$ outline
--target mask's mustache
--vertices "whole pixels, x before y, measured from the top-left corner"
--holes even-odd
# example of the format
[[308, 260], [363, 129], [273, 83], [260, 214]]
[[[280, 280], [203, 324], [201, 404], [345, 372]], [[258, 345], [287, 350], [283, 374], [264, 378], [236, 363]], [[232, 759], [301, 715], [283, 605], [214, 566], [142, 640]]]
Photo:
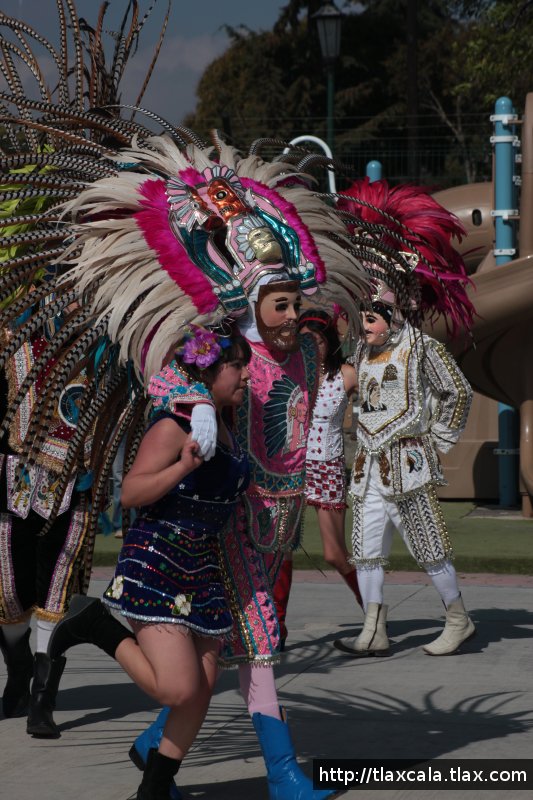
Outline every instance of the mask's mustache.
[[291, 320], [283, 323], [280, 327], [280, 331], [292, 331], [296, 330], [297, 326], [297, 324], [295, 320]]

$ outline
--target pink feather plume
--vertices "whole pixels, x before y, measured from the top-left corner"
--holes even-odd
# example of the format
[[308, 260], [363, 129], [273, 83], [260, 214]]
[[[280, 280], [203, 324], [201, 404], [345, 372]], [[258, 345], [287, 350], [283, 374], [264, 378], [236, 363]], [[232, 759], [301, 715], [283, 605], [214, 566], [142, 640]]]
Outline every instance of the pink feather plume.
[[165, 189], [165, 181], [161, 179], [147, 179], [140, 188], [144, 209], [133, 215], [150, 249], [154, 250], [162, 267], [177, 285], [191, 298], [199, 313], [208, 313], [216, 308], [218, 301], [212, 290], [211, 284], [198, 268], [189, 258], [185, 250], [172, 233], [168, 220], [169, 211]]

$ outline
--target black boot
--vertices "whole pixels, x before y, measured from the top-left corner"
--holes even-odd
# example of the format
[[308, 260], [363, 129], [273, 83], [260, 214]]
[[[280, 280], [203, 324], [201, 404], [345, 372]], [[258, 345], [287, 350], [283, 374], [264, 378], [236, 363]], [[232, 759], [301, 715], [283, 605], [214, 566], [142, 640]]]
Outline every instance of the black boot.
[[7, 642], [0, 627], [0, 647], [7, 669], [7, 681], [4, 689], [3, 700], [3, 712], [5, 717], [15, 717], [26, 716], [30, 697], [30, 683], [33, 672], [33, 657], [29, 645], [30, 629], [28, 629], [20, 639], [12, 645]]
[[63, 620], [57, 624], [51, 636], [48, 649], [48, 656], [54, 661], [71, 647], [85, 643], [92, 643], [114, 658], [117, 647], [125, 638], [135, 638], [133, 634], [111, 615], [109, 611], [99, 599], [80, 595], [73, 595], [69, 609]]
[[142, 781], [137, 792], [137, 800], [168, 800], [173, 783], [174, 777], [177, 773], [181, 764], [180, 760], [173, 759], [161, 754], [156, 749], [150, 749], [148, 753], [147, 761]]
[[27, 733], [37, 738], [60, 738], [60, 732], [53, 718], [53, 713], [60, 680], [67, 660], [63, 657], [52, 660], [45, 653], [36, 653], [34, 659], [34, 674], [27, 723]]

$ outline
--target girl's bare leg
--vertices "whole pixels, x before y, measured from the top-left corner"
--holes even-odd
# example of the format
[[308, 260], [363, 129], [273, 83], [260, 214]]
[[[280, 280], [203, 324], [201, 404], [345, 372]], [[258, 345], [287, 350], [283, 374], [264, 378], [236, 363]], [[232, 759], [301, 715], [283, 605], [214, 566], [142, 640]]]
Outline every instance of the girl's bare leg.
[[[160, 703], [160, 689], [156, 672], [151, 662], [135, 639], [124, 639], [116, 649], [114, 657], [123, 669], [141, 690]], [[131, 624], [137, 636], [141, 627]]]
[[345, 540], [345, 509], [328, 509], [317, 507], [319, 527], [323, 545], [323, 551], [326, 562], [333, 566], [344, 579], [349, 588], [353, 593], [359, 605], [363, 606], [359, 588], [356, 569], [348, 562], [349, 554]]
[[215, 638], [199, 637], [178, 625], [167, 624], [134, 626], [139, 645], [154, 670], [160, 704], [171, 707], [159, 748], [160, 753], [170, 758], [182, 760], [193, 743], [206, 715], [216, 679], [219, 643]]
[[341, 575], [345, 575], [353, 570], [353, 566], [348, 563], [349, 554], [345, 540], [345, 509], [328, 509], [317, 507], [318, 520], [320, 533], [322, 540], [324, 557], [325, 561], [336, 569]]

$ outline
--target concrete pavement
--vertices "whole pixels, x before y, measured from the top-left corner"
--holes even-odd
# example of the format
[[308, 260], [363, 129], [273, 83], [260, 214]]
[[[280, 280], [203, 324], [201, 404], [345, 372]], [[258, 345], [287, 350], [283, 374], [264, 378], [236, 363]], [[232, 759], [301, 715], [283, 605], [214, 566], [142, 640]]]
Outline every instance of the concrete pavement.
[[[289, 711], [291, 731], [302, 768], [311, 775], [313, 758], [481, 759], [531, 758], [533, 753], [533, 688], [531, 678], [533, 611], [533, 578], [516, 576], [465, 576], [462, 580], [464, 600], [477, 626], [477, 636], [463, 647], [462, 654], [434, 659], [425, 655], [420, 646], [435, 636], [443, 624], [442, 604], [422, 573], [391, 574], [387, 577], [386, 600], [389, 605], [389, 635], [394, 642], [390, 657], [353, 660], [332, 649], [333, 639], [355, 633], [363, 618], [346, 587], [334, 573], [297, 572], [289, 609], [287, 650], [277, 670], [279, 697]], [[136, 734], [155, 717], [156, 705], [135, 687], [116, 663], [94, 647], [84, 645], [70, 650], [54, 716], [63, 733], [59, 740], [36, 740], [25, 735], [25, 719], [0, 720], [0, 737], [2, 757], [0, 797], [21, 800], [124, 800], [134, 796], [140, 777], [126, 755]], [[225, 800], [268, 800], [264, 769], [256, 737], [237, 689], [236, 671], [223, 671], [205, 724], [178, 777], [186, 797]], [[428, 800], [460, 797], [456, 791], [405, 789], [398, 790], [350, 791], [343, 796], [348, 800], [370, 796], [374, 800]], [[467, 792], [468, 800], [515, 800], [532, 794], [511, 789]], [[96, 569], [89, 593], [100, 596], [111, 570]], [[0, 687], [4, 683], [5, 668], [0, 664]]]

